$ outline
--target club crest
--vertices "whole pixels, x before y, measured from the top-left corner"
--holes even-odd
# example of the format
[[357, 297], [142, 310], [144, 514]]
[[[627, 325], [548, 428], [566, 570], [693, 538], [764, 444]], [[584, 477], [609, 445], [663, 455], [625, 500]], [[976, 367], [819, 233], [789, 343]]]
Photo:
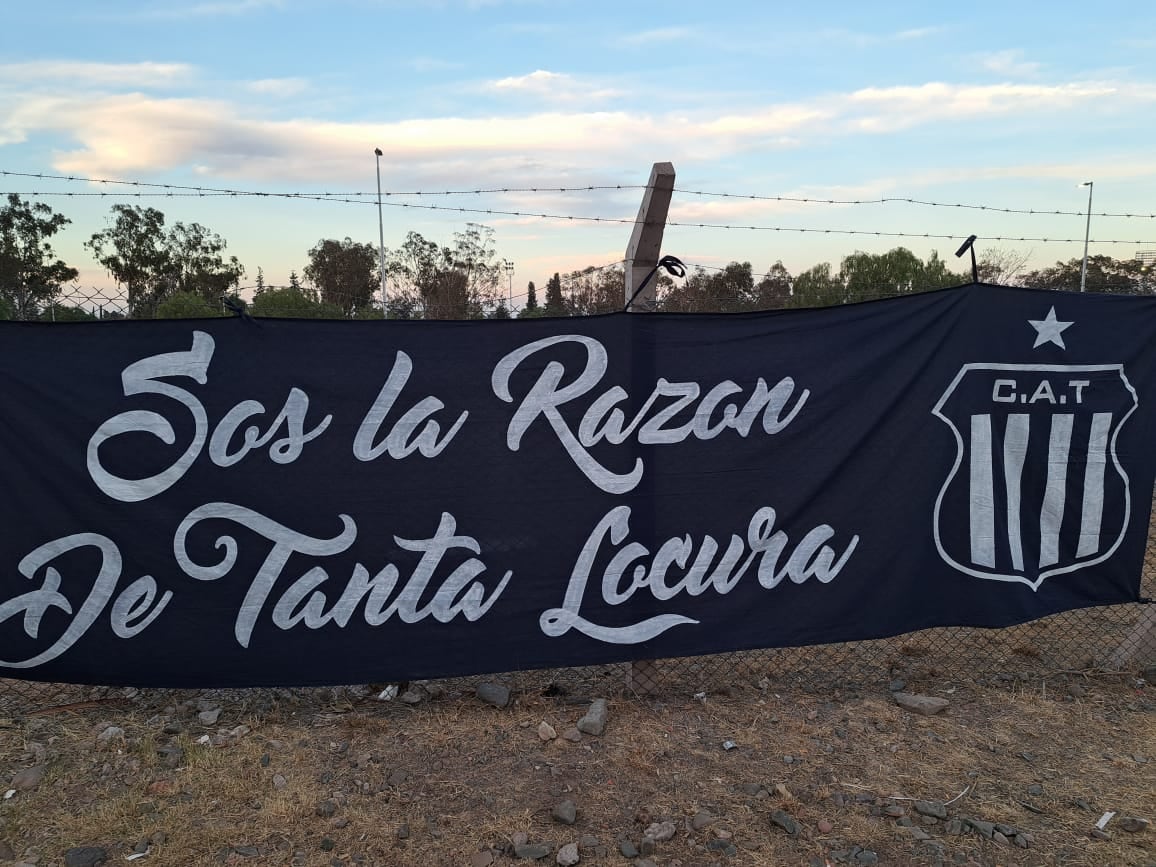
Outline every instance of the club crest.
[[1109, 558], [1123, 541], [1131, 510], [1128, 475], [1117, 453], [1118, 434], [1139, 403], [1122, 365], [1005, 364], [965, 364], [935, 405], [932, 413], [950, 427], [958, 446], [955, 461], [937, 496], [934, 513], [934, 537], [940, 557], [955, 569], [974, 577], [1021, 583], [1037, 589], [1046, 578], [1092, 566]]

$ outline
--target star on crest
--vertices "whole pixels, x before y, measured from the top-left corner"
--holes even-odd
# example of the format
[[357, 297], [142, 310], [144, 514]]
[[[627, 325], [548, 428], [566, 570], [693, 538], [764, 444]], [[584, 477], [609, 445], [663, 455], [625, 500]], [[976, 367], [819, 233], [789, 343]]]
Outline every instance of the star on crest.
[[1062, 321], [1057, 319], [1054, 306], [1052, 306], [1044, 320], [1029, 320], [1029, 324], [1036, 330], [1037, 335], [1032, 348], [1034, 349], [1048, 343], [1053, 343], [1061, 348], [1066, 349], [1061, 333], [1072, 325], [1075, 321]]

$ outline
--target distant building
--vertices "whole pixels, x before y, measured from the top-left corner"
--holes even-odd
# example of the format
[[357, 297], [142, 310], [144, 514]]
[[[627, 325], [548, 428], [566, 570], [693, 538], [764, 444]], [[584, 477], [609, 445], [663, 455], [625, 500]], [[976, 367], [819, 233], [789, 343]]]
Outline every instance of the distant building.
[[1156, 264], [1156, 250], [1138, 251], [1135, 258], [1143, 265], [1150, 267]]

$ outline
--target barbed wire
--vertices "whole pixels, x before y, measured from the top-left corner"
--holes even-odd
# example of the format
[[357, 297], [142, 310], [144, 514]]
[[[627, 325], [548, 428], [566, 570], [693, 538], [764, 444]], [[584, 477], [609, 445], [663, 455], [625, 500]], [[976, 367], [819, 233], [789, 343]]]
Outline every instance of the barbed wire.
[[[1020, 215], [1087, 217], [1089, 212], [1057, 209], [1019, 208], [960, 202], [942, 202], [902, 196], [887, 196], [867, 198], [831, 198], [737, 193], [688, 189], [676, 186], [673, 191], [684, 195], [757, 201], [822, 205], [867, 205], [906, 204], [929, 207], [964, 209]], [[18, 177], [86, 183], [123, 185], [165, 190], [170, 192], [138, 195], [173, 197], [239, 196], [313, 199], [354, 203], [371, 203], [363, 200], [377, 197], [378, 192], [329, 192], [315, 193], [258, 191], [88, 177], [84, 176], [18, 172], [0, 170], [0, 176]], [[437, 197], [523, 193], [565, 193], [636, 190], [648, 188], [646, 184], [603, 184], [573, 186], [487, 187], [421, 191], [384, 190], [379, 193], [383, 198], [400, 197]], [[1137, 219], [1156, 219], [1156, 213], [1093, 212], [1092, 216], [1104, 218]], [[58, 193], [34, 193], [30, 195], [53, 195], [98, 196], [111, 194], [98, 192]]]

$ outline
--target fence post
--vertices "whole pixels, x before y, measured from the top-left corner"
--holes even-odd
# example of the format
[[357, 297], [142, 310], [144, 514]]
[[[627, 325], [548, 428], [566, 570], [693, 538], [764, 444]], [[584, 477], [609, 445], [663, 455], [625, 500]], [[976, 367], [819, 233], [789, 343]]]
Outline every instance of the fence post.
[[[650, 272], [656, 268], [661, 254], [661, 246], [675, 178], [675, 170], [671, 162], [654, 163], [625, 255], [625, 288], [624, 303], [630, 303], [628, 310], [632, 313], [654, 312], [656, 305], [656, 279], [652, 278], [636, 299], [634, 294]], [[657, 661], [641, 660], [630, 663], [626, 677], [626, 687], [634, 692], [644, 694], [654, 692], [659, 682]]]
[[1111, 658], [1112, 666], [1120, 669], [1132, 667], [1137, 664], [1141, 666], [1156, 663], [1156, 602], [1142, 606], [1140, 617], [1129, 635], [1114, 652]]

